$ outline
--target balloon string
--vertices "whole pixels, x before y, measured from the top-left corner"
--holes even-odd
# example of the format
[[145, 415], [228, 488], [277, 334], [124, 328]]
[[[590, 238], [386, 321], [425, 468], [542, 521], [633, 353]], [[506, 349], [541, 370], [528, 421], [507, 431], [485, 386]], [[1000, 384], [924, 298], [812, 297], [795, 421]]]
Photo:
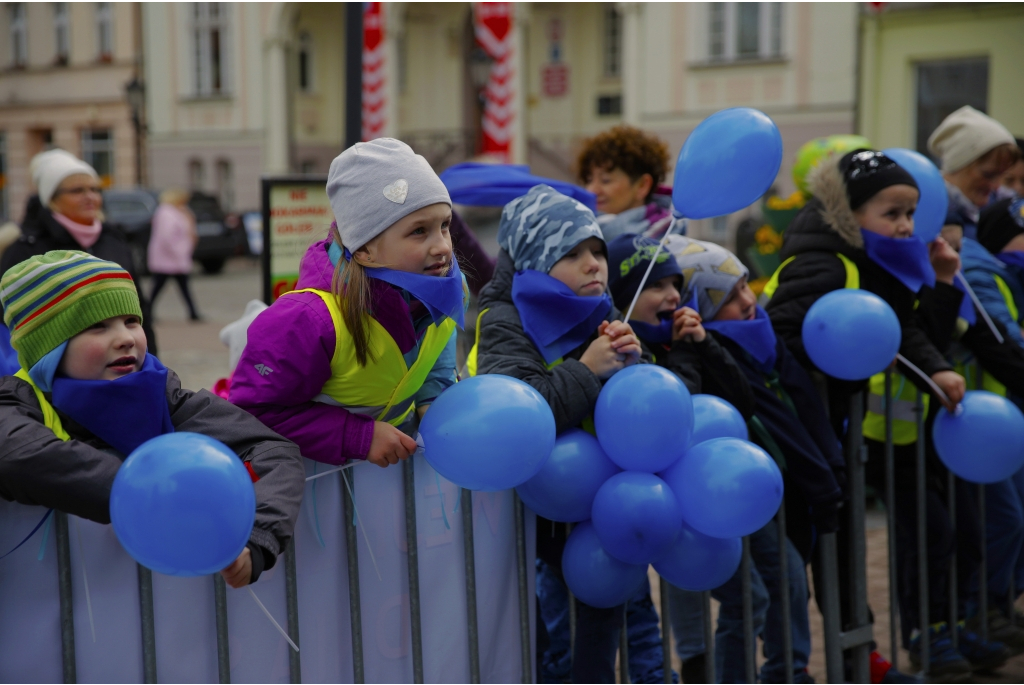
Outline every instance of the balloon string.
[[354, 461], [350, 463], [318, 474], [314, 472], [315, 474], [305, 479], [307, 482], [313, 480], [318, 479], [331, 474], [348, 469], [360, 464], [369, 463], [364, 461]]
[[37, 560], [41, 562], [44, 560], [46, 548], [53, 518], [48, 515], [53, 511], [51, 509], [47, 516], [42, 539], [37, 557]]
[[298, 654], [299, 648], [293, 641], [288, 634], [276, 620], [265, 606], [256, 595], [251, 586], [247, 586], [247, 589], [251, 597], [273, 625], [285, 639], [294, 651]]
[[964, 276], [961, 270], [957, 269], [956, 276], [964, 287], [972, 302], [983, 318], [999, 344], [1004, 344], [1004, 339], [986, 310], [985, 310], [976, 294]]
[[91, 601], [91, 594], [89, 588], [81, 533], [79, 520], [76, 516], [74, 520], [76, 531], [79, 550], [80, 561], [82, 568], [85, 593], [89, 620], [93, 642], [96, 643], [96, 637], [93, 612]]
[[943, 403], [948, 405], [952, 402], [947, 395], [943, 391], [932, 379], [919, 368], [908, 360], [902, 354], [897, 354], [896, 359], [907, 367], [921, 378], [932, 390], [936, 395], [942, 399]]
[[[316, 491], [317, 482], [315, 480], [312, 486], [312, 512], [314, 520], [316, 534], [321, 548], [326, 548], [326, 546], [322, 534], [318, 514], [318, 505]], [[314, 475], [315, 477], [318, 466], [318, 462], [314, 462]]]
[[[381, 574], [378, 567], [377, 562], [364, 525], [360, 527], [376, 573], [380, 582], [383, 582]], [[353, 507], [354, 516], [353, 525], [355, 527], [357, 521], [360, 517], [356, 506], [356, 502], [353, 491], [348, 481], [347, 474], [342, 473], [341, 477], [348, 491]]]
[[450, 530], [451, 527], [447, 518], [446, 511], [445, 496], [440, 483], [439, 475], [436, 471], [434, 472], [436, 485], [441, 501], [441, 512], [446, 530]]
[[[635, 293], [631, 303], [624, 317], [624, 321], [628, 322], [637, 303], [640, 295], [656, 263], [657, 259], [669, 236], [671, 235], [676, 223], [674, 220], [667, 229], [660, 242], [654, 254], [650, 259], [650, 263]], [[685, 227], [686, 223], [686, 218], [677, 223]]]

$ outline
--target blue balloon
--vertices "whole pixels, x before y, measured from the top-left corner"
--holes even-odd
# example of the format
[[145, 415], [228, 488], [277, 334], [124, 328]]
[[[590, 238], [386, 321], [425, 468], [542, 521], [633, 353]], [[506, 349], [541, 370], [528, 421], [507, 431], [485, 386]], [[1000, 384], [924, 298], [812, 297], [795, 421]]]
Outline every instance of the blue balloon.
[[952, 416], [944, 407], [939, 412], [932, 427], [935, 448], [942, 462], [957, 476], [969, 482], [989, 484], [1008, 479], [1024, 466], [1024, 414], [1008, 399], [987, 391], [971, 391], [966, 394]]
[[495, 491], [513, 488], [527, 481], [536, 474], [550, 455], [555, 442], [555, 421], [549, 405], [534, 388], [515, 378], [494, 374], [473, 377], [453, 385], [436, 398], [425, 415], [419, 429], [423, 440], [425, 457], [438, 473], [460, 487], [481, 491]]
[[781, 472], [774, 461], [763, 449], [749, 442], [733, 438], [716, 438], [692, 447], [682, 459], [661, 475], [675, 493], [680, 505], [684, 522], [703, 534], [720, 538], [744, 537], [760, 529], [774, 517], [782, 501], [783, 493], [783, 481]]
[[567, 539], [562, 556], [562, 572], [566, 585], [577, 599], [592, 607], [609, 608], [620, 605], [631, 599], [647, 577], [647, 565], [634, 565], [617, 560], [604, 550], [591, 523], [584, 522], [577, 525]]
[[919, 237], [926, 243], [935, 240], [939, 235], [948, 210], [949, 199], [945, 183], [940, 171], [930, 159], [916, 151], [902, 148], [889, 148], [882, 151], [912, 175], [917, 183], [920, 195], [914, 215], [914, 235]]
[[689, 445], [695, 445], [713, 438], [724, 437], [730, 437], [747, 440], [749, 436], [746, 423], [737, 409], [729, 402], [716, 396], [705, 394], [697, 394], [692, 397], [694, 416], [694, 430]]
[[675, 495], [665, 482], [657, 476], [646, 472], [624, 472], [611, 477], [599, 489], [593, 503], [591, 522], [605, 550], [618, 560], [633, 564], [649, 564], [667, 553], [678, 534], [682, 524], [682, 515]]
[[164, 574], [178, 576], [199, 576], [218, 572], [232, 564], [245, 547], [253, 527], [256, 504], [252, 480], [240, 458], [223, 443], [201, 434], [178, 432], [156, 437], [143, 443], [130, 454], [118, 471], [112, 487], [109, 507], [113, 528], [124, 549], [143, 566]]
[[681, 149], [675, 169], [672, 198], [674, 207], [681, 215], [691, 219], [700, 219], [726, 215], [744, 208], [758, 201], [775, 181], [783, 158], [783, 144], [778, 128], [768, 116], [755, 109], [741, 107], [722, 110], [706, 118], [690, 134]]
[[621, 469], [608, 458], [593, 435], [579, 429], [569, 429], [557, 437], [551, 454], [538, 473], [515, 489], [525, 505], [539, 515], [554, 521], [575, 523], [589, 519], [595, 496], [601, 486]]
[[882, 371], [891, 364], [899, 350], [901, 339], [900, 322], [889, 304], [870, 292], [857, 289], [841, 289], [829, 293], [817, 300], [808, 311], [802, 326], [802, 338], [805, 349], [812, 362], [827, 375], [844, 380], [862, 380]]
[[664, 578], [677, 587], [694, 592], [710, 590], [720, 587], [734, 575], [740, 564], [742, 555], [742, 542], [740, 538], [718, 538], [705, 535], [684, 524], [680, 534], [665, 556], [653, 564], [655, 570]]
[[689, 444], [694, 422], [693, 408], [689, 391], [676, 375], [654, 364], [642, 364], [629, 367], [618, 372], [606, 382], [597, 400], [594, 413], [595, 428], [599, 442], [606, 453], [617, 465], [626, 470], [656, 472], [663, 470], [682, 456]]

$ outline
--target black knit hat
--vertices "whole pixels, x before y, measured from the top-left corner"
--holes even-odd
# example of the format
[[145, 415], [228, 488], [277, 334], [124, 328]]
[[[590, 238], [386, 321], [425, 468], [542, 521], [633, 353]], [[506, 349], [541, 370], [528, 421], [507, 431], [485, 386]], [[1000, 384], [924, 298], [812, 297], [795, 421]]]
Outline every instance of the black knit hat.
[[1013, 198], [1008, 198], [990, 205], [981, 212], [977, 232], [978, 240], [986, 250], [994, 254], [998, 253], [1015, 237], [1020, 234], [1024, 234], [1024, 200]]
[[644, 236], [631, 234], [622, 234], [614, 239], [608, 244], [609, 282], [609, 291], [617, 308], [624, 311], [628, 308], [649, 266], [653, 255], [658, 252], [656, 262], [644, 287], [652, 287], [657, 281], [667, 276], [678, 276], [682, 281], [682, 273], [676, 261], [667, 250], [658, 251], [658, 241]]
[[843, 176], [851, 211], [855, 211], [883, 189], [895, 185], [907, 185], [919, 188], [912, 175], [883, 153], [866, 149], [859, 149], [846, 154], [840, 159], [839, 169]]

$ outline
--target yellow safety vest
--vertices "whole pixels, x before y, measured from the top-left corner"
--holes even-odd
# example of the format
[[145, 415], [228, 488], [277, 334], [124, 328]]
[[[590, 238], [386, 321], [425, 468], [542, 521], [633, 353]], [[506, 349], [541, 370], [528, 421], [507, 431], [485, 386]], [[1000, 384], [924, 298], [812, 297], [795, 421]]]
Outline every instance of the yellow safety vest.
[[65, 430], [54, 408], [45, 397], [43, 393], [24, 369], [20, 369], [14, 376], [26, 382], [32, 387], [34, 392], [42, 410], [44, 419], [44, 425], [53, 431], [55, 435], [63, 441], [68, 441], [71, 439], [69, 434]]
[[354, 342], [346, 326], [336, 298], [332, 293], [315, 289], [304, 289], [292, 292], [311, 292], [319, 296], [328, 308], [335, 328], [336, 344], [331, 363], [332, 374], [314, 401], [340, 406], [353, 413], [372, 416], [376, 420], [399, 426], [414, 409], [414, 395], [422, 386], [428, 375], [447, 345], [455, 329], [455, 322], [447, 317], [440, 326], [431, 323], [424, 334], [417, 359], [409, 368], [396, 342], [381, 324], [367, 315], [369, 333], [368, 340], [371, 355], [365, 367], [357, 362]]
[[[917, 388], [900, 374], [894, 374], [891, 400], [893, 404], [893, 443], [899, 445], [913, 444], [917, 439], [917, 422], [916, 405], [918, 394]], [[862, 426], [863, 435], [867, 438], [885, 442], [885, 409], [884, 372], [871, 376], [868, 386], [868, 406]], [[835, 254], [843, 263], [846, 273], [845, 289], [856, 289], [860, 288], [859, 271], [855, 263], [847, 257], [839, 253]], [[778, 287], [780, 272], [796, 257], [790, 257], [782, 263], [765, 286], [763, 292], [769, 300]], [[927, 415], [929, 403], [929, 395], [924, 395], [922, 399], [923, 412]]]
[[[975, 381], [980, 373], [981, 389], [1006, 397], [1007, 393], [1006, 387], [998, 381], [978, 364], [974, 364]], [[1012, 318], [1016, 321], [1019, 316], [1019, 310], [1015, 303], [1012, 292], [1007, 284], [1000, 276], [993, 274], [993, 278]], [[977, 389], [976, 384], [971, 382], [972, 371], [971, 366], [962, 361], [958, 361], [954, 369], [966, 379], [968, 390]]]

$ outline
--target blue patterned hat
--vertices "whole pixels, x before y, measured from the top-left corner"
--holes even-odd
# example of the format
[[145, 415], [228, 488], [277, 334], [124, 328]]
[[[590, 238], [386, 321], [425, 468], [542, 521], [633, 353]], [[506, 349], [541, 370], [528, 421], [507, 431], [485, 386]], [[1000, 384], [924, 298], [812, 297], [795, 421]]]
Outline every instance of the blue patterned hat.
[[503, 209], [498, 234], [498, 244], [509, 253], [517, 271], [530, 269], [546, 273], [563, 257], [581, 242], [593, 237], [603, 240], [603, 235], [592, 211], [580, 202], [559, 192], [547, 185], [536, 185], [526, 194], [507, 204]]

